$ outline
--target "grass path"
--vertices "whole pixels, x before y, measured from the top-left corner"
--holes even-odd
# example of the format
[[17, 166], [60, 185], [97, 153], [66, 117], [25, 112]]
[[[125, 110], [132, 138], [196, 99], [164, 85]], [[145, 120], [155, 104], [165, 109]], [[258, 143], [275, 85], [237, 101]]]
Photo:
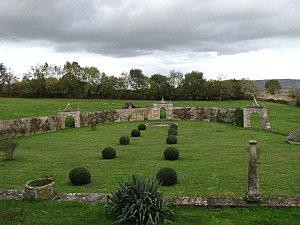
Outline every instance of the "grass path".
[[[105, 211], [104, 204], [90, 204], [75, 202], [38, 201], [32, 202], [25, 201], [1, 200], [0, 203], [0, 224], [11, 225], [23, 224], [26, 225], [62, 225], [60, 224], [69, 225], [86, 225], [88, 224], [111, 225], [112, 221], [105, 215]], [[300, 208], [282, 209], [242, 208], [230, 208], [212, 209], [196, 208], [192, 207], [186, 208], [179, 208], [171, 207], [175, 214], [175, 218], [174, 225], [213, 225], [217, 224], [224, 225], [260, 225], [264, 224], [281, 225], [298, 225], [300, 218]]]

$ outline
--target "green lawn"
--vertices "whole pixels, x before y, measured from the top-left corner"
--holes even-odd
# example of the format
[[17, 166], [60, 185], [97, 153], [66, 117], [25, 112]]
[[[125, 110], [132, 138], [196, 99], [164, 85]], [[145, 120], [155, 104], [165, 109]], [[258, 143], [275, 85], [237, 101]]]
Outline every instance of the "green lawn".
[[[86, 112], [99, 110], [120, 108], [127, 100], [83, 99], [31, 99], [9, 98], [0, 98], [0, 120], [45, 115], [52, 115], [57, 113], [59, 108], [64, 108], [70, 101], [71, 106], [75, 108], [79, 107], [81, 111]], [[268, 113], [272, 129], [278, 131], [283, 132], [292, 131], [300, 127], [300, 108], [268, 102], [263, 102], [262, 104], [268, 107]], [[241, 107], [249, 105], [252, 101], [240, 100], [235, 101], [232, 100], [228, 101], [174, 101], [174, 106], [216, 106], [232, 108]], [[133, 102], [136, 106], [141, 107], [152, 106], [154, 101], [146, 101], [134, 100]]]
[[[75, 224], [77, 225], [90, 224], [109, 225], [113, 223], [105, 214], [104, 204], [90, 204], [75, 202], [66, 202], [44, 201], [31, 202], [25, 201], [20, 202], [12, 200], [0, 200], [0, 224], [13, 225], [11, 224], [46, 225], [71, 225]], [[300, 208], [282, 209], [243, 208], [233, 208], [211, 209], [188, 207], [190, 208], [179, 208], [171, 207], [175, 214], [175, 218], [174, 225], [213, 225], [217, 224], [224, 225], [260, 225], [264, 224], [275, 225], [298, 225], [300, 220]]]
[[[162, 192], [171, 196], [244, 196], [247, 186], [247, 166], [248, 158], [246, 148], [249, 139], [256, 139], [261, 152], [259, 160], [260, 184], [263, 195], [300, 196], [299, 176], [300, 166], [300, 146], [287, 144], [284, 136], [261, 130], [245, 129], [229, 124], [186, 121], [179, 121], [179, 134], [177, 147], [180, 151], [182, 158], [178, 161], [167, 161], [162, 159], [163, 150], [167, 147], [165, 140], [167, 132], [167, 127], [152, 127], [142, 133], [142, 137], [131, 138], [131, 144], [126, 146], [118, 145], [118, 138], [124, 134], [129, 134], [132, 129], [136, 128], [139, 122], [128, 122], [99, 125], [95, 132], [88, 128], [68, 129], [56, 132], [19, 138], [19, 145], [16, 150], [16, 161], [10, 161], [0, 160], [0, 189], [22, 189], [27, 180], [39, 177], [43, 174], [55, 175], [59, 192], [110, 192], [120, 180], [127, 178], [130, 174], [137, 174], [153, 176], [159, 168], [167, 166], [176, 169], [179, 179], [178, 184], [172, 187], [163, 187]], [[80, 166], [85, 166], [92, 172], [92, 183], [79, 187], [72, 186], [68, 182], [68, 174], [71, 169]], [[108, 145], [117, 149], [117, 158], [113, 160], [102, 160], [100, 156], [101, 150]]]

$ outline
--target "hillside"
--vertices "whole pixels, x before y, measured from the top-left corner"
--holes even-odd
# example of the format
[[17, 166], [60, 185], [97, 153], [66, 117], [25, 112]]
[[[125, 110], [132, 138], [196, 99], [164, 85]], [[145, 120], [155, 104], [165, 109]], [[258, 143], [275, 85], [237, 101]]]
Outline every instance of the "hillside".
[[[291, 89], [296, 88], [300, 88], [300, 79], [277, 79], [280, 83], [282, 88], [282, 92], [287, 92]], [[259, 91], [264, 93], [265, 89], [265, 84], [267, 80], [255, 80], [256, 84], [257, 87]]]

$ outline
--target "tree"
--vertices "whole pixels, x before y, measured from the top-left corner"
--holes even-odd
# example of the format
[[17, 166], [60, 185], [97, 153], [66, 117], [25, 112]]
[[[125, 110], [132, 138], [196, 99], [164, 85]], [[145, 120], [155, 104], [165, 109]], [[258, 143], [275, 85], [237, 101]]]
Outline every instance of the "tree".
[[185, 78], [184, 79], [181, 83], [180, 87], [182, 95], [185, 98], [183, 99], [196, 100], [202, 100], [204, 97], [204, 93], [205, 81], [206, 81], [203, 76], [203, 72], [193, 71], [190, 73], [185, 74]]
[[129, 80], [130, 88], [131, 88], [136, 91], [136, 97], [140, 98], [141, 99], [145, 99], [145, 91], [148, 85], [148, 79], [142, 72], [142, 70], [138, 69], [131, 69], [129, 75]]
[[148, 90], [149, 96], [152, 99], [160, 100], [162, 97], [169, 99], [170, 99], [172, 90], [172, 86], [169, 84], [168, 79], [166, 76], [159, 74], [155, 74], [150, 77], [149, 82], [150, 86]]
[[274, 79], [272, 80], [268, 80], [265, 84], [265, 90], [271, 94], [274, 95], [275, 93], [279, 93], [279, 92], [281, 88], [281, 86], [278, 80], [274, 80]]
[[174, 87], [175, 88], [177, 88], [184, 78], [183, 74], [180, 72], [173, 70], [171, 70], [169, 74], [169, 81], [170, 85]]
[[3, 95], [7, 96], [11, 96], [12, 89], [12, 85], [17, 82], [17, 79], [10, 70], [5, 67], [3, 63], [0, 63], [0, 94]]

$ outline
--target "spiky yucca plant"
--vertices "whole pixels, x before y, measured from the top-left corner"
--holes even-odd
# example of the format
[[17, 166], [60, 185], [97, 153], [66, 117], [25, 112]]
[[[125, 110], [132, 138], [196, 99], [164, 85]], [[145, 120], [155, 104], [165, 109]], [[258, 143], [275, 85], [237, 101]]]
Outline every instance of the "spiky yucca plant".
[[144, 178], [133, 174], [130, 178], [123, 183], [119, 183], [119, 186], [111, 194], [108, 198], [107, 209], [107, 213], [111, 216], [116, 219], [115, 223], [132, 223], [137, 224], [156, 225], [160, 222], [170, 222], [169, 218], [173, 216], [173, 212], [165, 205], [165, 202], [163, 197], [159, 190], [160, 185], [157, 179], [153, 178]]

